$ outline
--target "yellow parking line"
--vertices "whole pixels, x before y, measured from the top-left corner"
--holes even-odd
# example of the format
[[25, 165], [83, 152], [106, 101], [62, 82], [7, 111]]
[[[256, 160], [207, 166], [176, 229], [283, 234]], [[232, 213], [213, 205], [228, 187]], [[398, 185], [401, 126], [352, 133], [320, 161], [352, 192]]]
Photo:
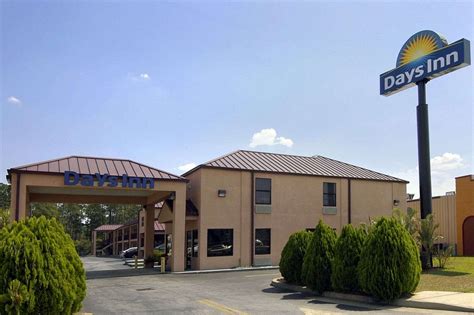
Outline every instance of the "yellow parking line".
[[330, 312], [318, 310], [313, 309], [309, 308], [300, 307], [299, 310], [305, 314], [303, 315], [330, 315], [341, 314], [338, 312]]
[[222, 312], [226, 314], [236, 314], [243, 315], [247, 314], [247, 313], [234, 309], [233, 309], [222, 304], [217, 303], [217, 302], [206, 299], [203, 299], [198, 301], [200, 303], [208, 306]]

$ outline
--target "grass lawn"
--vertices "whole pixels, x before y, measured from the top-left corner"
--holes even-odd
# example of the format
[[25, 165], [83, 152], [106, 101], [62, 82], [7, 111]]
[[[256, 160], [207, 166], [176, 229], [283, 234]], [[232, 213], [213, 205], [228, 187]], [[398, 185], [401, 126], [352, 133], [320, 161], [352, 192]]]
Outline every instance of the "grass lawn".
[[[416, 291], [445, 291], [466, 292], [470, 292], [474, 293], [474, 257], [451, 257], [445, 269], [435, 268], [429, 271], [422, 273], [420, 282]], [[436, 267], [436, 260], [434, 259], [434, 263]]]

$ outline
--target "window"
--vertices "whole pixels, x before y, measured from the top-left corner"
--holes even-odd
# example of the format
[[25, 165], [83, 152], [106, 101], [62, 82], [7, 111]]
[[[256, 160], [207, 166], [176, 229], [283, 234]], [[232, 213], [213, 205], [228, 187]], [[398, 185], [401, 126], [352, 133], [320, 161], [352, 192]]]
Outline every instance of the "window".
[[336, 183], [325, 183], [327, 182], [323, 183], [323, 206], [331, 207], [335, 207], [336, 205]]
[[258, 204], [263, 204], [270, 205], [271, 203], [271, 179], [263, 178], [256, 178], [255, 189], [255, 203]]
[[255, 255], [261, 255], [270, 254], [271, 252], [271, 229], [256, 229], [255, 238]]
[[207, 242], [207, 257], [220, 256], [233, 256], [233, 229], [208, 229]]

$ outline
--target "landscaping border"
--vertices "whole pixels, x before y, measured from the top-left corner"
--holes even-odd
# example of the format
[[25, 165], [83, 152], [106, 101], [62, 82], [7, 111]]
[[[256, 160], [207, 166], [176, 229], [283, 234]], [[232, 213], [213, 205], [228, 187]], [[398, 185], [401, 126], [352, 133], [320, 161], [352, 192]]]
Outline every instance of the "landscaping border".
[[[415, 308], [439, 310], [463, 312], [474, 312], [474, 305], [471, 307], [465, 307], [453, 304], [450, 304], [428, 301], [426, 297], [423, 301], [421, 301], [406, 299], [397, 299], [389, 303], [383, 303], [369, 296], [328, 291], [322, 293], [322, 295], [318, 295], [327, 298], [337, 299], [370, 304], [381, 306], [386, 306], [388, 305], [393, 306]], [[317, 295], [317, 294], [307, 287], [288, 283], [281, 277], [272, 280], [271, 285], [273, 287], [291, 291], [304, 293]], [[445, 292], [455, 294], [458, 292]], [[457, 293], [461, 295], [466, 293]]]

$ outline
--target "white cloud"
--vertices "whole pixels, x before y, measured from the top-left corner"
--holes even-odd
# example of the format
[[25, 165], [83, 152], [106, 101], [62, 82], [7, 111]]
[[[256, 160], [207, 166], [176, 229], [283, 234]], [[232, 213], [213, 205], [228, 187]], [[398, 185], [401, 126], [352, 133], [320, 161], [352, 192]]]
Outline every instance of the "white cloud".
[[185, 165], [178, 166], [178, 170], [182, 171], [183, 172], [189, 171], [190, 170], [196, 167], [197, 166], [196, 163], [186, 163], [188, 164], [183, 164]]
[[147, 81], [152, 79], [148, 73], [141, 73], [137, 75], [135, 74], [129, 74], [128, 76], [134, 81]]
[[431, 168], [433, 172], [441, 172], [445, 171], [454, 170], [463, 167], [463, 160], [459, 154], [455, 154], [447, 152], [440, 156], [435, 156], [435, 157], [431, 159]]
[[21, 100], [14, 96], [11, 96], [7, 98], [7, 102], [14, 105], [20, 106], [22, 104]]
[[[458, 154], [447, 152], [439, 156], [436, 156], [431, 159], [431, 170], [432, 192], [432, 196], [445, 195], [447, 192], [455, 190], [455, 177], [461, 176], [469, 173], [468, 166], [464, 162], [463, 158]], [[414, 193], [416, 197], [419, 197], [419, 180], [418, 167], [395, 173], [394, 176], [410, 181], [410, 182], [407, 186], [407, 193]]]
[[275, 129], [271, 128], [267, 129], [263, 129], [259, 132], [253, 134], [251, 143], [248, 145], [253, 148], [259, 146], [265, 145], [269, 146], [278, 145], [282, 145], [288, 147], [292, 147], [294, 143], [291, 139], [283, 137], [277, 137], [277, 133]]

